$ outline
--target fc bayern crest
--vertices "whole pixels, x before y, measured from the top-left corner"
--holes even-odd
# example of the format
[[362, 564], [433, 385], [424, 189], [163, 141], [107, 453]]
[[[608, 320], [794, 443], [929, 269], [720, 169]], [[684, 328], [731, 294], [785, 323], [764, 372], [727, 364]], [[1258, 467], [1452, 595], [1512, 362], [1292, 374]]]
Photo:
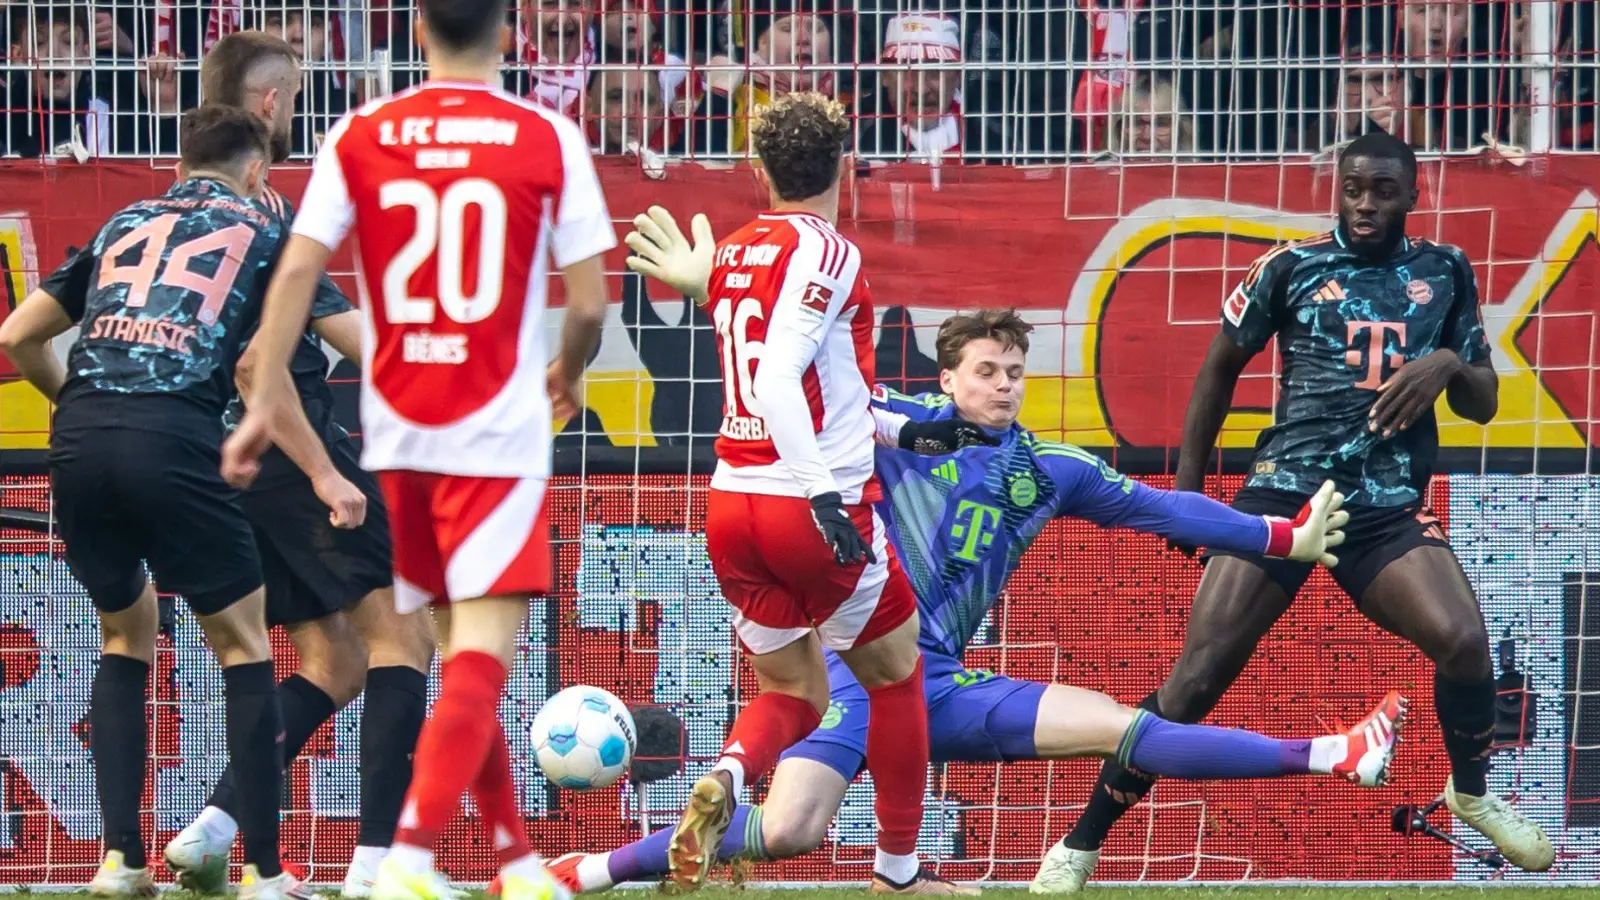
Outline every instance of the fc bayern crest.
[[1406, 287], [1406, 294], [1411, 301], [1418, 305], [1425, 305], [1433, 299], [1433, 291], [1431, 287], [1425, 280], [1415, 279], [1409, 282]]

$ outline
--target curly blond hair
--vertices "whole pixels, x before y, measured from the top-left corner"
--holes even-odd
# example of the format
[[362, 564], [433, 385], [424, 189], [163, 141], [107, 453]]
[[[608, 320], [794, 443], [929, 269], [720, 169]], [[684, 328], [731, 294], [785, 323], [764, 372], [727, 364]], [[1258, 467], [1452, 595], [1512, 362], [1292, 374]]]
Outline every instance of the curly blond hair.
[[779, 197], [787, 201], [805, 200], [825, 193], [839, 177], [839, 166], [850, 127], [844, 107], [838, 102], [817, 92], [798, 92], [783, 96], [753, 113], [750, 125], [751, 143]]

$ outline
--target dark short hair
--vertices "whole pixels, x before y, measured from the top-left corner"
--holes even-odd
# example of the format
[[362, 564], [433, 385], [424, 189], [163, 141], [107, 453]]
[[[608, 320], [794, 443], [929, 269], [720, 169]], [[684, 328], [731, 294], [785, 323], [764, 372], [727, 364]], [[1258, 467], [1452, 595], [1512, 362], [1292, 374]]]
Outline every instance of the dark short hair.
[[58, 24], [68, 26], [70, 30], [80, 32], [86, 40], [89, 36], [89, 10], [85, 7], [63, 2], [51, 3], [46, 2], [9, 8], [9, 23], [13, 30], [12, 40], [19, 43], [27, 39], [27, 29], [30, 24], [39, 27], [52, 27]]
[[258, 12], [263, 22], [268, 18], [278, 18], [285, 21], [295, 15], [306, 16], [309, 21], [316, 22], [324, 21], [330, 15], [332, 4], [329, 0], [261, 0]]
[[935, 343], [937, 362], [941, 370], [955, 369], [959, 366], [964, 349], [972, 342], [983, 339], [994, 339], [1006, 349], [1017, 346], [1025, 355], [1029, 349], [1029, 335], [1034, 327], [1022, 318], [1015, 308], [990, 308], [967, 314], [956, 314], [946, 319], [940, 326]]
[[824, 194], [840, 175], [839, 167], [850, 125], [843, 107], [836, 101], [816, 92], [799, 92], [783, 96], [756, 111], [750, 121], [751, 142], [776, 193], [784, 201], [801, 201]]
[[270, 141], [266, 126], [253, 115], [238, 107], [212, 103], [191, 110], [183, 115], [180, 127], [181, 161], [187, 170], [210, 169], [235, 170], [253, 157], [271, 159]]
[[1349, 143], [1340, 154], [1339, 163], [1341, 167], [1351, 158], [1388, 159], [1399, 161], [1408, 179], [1414, 182], [1417, 174], [1417, 161], [1413, 149], [1404, 141], [1387, 132], [1381, 131], [1372, 131], [1358, 137]]
[[459, 51], [487, 49], [498, 39], [499, 30], [506, 21], [508, 12], [506, 0], [418, 0], [418, 8], [431, 36], [445, 51]]
[[280, 36], [261, 31], [250, 30], [231, 33], [221, 38], [205, 56], [201, 69], [202, 96], [206, 102], [238, 107], [244, 105], [245, 86], [249, 76], [259, 65], [271, 60], [279, 60], [298, 65], [298, 57], [292, 46]]

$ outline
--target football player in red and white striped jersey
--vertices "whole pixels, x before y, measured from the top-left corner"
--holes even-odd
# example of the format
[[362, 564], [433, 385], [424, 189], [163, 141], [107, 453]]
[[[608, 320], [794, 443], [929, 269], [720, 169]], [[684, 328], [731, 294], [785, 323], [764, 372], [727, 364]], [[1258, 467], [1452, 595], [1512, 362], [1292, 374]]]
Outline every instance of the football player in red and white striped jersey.
[[751, 131], [773, 207], [713, 247], [705, 217], [695, 218], [696, 247], [690, 248], [665, 209], [637, 219], [629, 267], [672, 284], [708, 307], [715, 327], [723, 377], [724, 412], [706, 518], [707, 549], [724, 596], [735, 608], [735, 628], [764, 691], [740, 711], [716, 767], [697, 783], [668, 849], [672, 876], [681, 889], [702, 885], [743, 787], [772, 769], [780, 753], [816, 728], [829, 699], [822, 647], [837, 651], [868, 690], [870, 710], [867, 756], [876, 784], [880, 834], [874, 890], [934, 892], [946, 884], [920, 867], [915, 850], [929, 757], [915, 598], [870, 504], [882, 495], [873, 468], [877, 427], [868, 401], [874, 380], [872, 304], [858, 248], [836, 230], [841, 156], [849, 127], [841, 106], [818, 93], [782, 97], [758, 114]]
[[[419, 32], [431, 70], [423, 85], [365, 105], [338, 124], [322, 145], [294, 230], [269, 291], [252, 353], [258, 357], [245, 420], [225, 450], [225, 475], [247, 481], [264, 442], [302, 414], [286, 367], [303, 327], [316, 278], [343, 239], [353, 234], [365, 325], [362, 403], [364, 466], [378, 472], [393, 531], [396, 600], [402, 610], [432, 603], [450, 611], [440, 696], [418, 740], [412, 780], [392, 850], [380, 865], [371, 895], [377, 900], [443, 900], [450, 890], [433, 870], [431, 846], [470, 790], [500, 861], [503, 895], [510, 900], [547, 900], [561, 894], [526, 839], [497, 708], [530, 598], [550, 592], [553, 574], [546, 509], [553, 413], [568, 417], [577, 410], [571, 392], [598, 337], [607, 304], [601, 254], [615, 246], [614, 232], [585, 140], [572, 120], [497, 89], [502, 41], [509, 41], [502, 0], [421, 0]], [[552, 363], [545, 345], [545, 289], [551, 264], [565, 276], [567, 304], [561, 346]]]

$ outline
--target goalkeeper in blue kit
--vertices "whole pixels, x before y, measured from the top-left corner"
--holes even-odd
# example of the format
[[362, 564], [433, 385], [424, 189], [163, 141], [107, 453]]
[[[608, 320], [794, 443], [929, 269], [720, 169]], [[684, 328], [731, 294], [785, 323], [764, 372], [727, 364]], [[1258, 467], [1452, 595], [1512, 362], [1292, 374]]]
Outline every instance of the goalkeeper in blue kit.
[[[1088, 689], [1031, 682], [964, 668], [961, 655], [982, 627], [1024, 552], [1054, 517], [1077, 517], [1108, 527], [1125, 527], [1199, 545], [1335, 565], [1329, 549], [1343, 540], [1341, 498], [1325, 485], [1294, 521], [1239, 513], [1199, 494], [1156, 490], [1127, 479], [1086, 450], [1040, 439], [1018, 424], [1030, 326], [1011, 310], [989, 310], [944, 321], [936, 341], [942, 393], [906, 396], [879, 386], [872, 397], [879, 438], [876, 466], [886, 494], [876, 507], [919, 602], [932, 761], [991, 762], [1102, 756], [1163, 777], [1202, 780], [1328, 773], [1367, 787], [1384, 782], [1406, 711], [1406, 700], [1392, 692], [1355, 727], [1343, 734], [1284, 741], [1246, 731], [1172, 723]], [[819, 847], [851, 781], [865, 766], [867, 695], [839, 659], [828, 653], [831, 704], [818, 730], [782, 755], [764, 805], [739, 807], [719, 848], [720, 859], [782, 859]], [[695, 245], [684, 239], [667, 211], [654, 208], [627, 242], [640, 254], [629, 266], [681, 290], [692, 287], [710, 250], [706, 225], [697, 221]], [[553, 874], [578, 893], [667, 874], [668, 830], [608, 853], [567, 855], [552, 863]], [[948, 427], [952, 419], [977, 425], [997, 445], [931, 446], [963, 433]], [[913, 885], [918, 893], [976, 893], [957, 884], [924, 882]], [[874, 893], [899, 892], [875, 878]]]

